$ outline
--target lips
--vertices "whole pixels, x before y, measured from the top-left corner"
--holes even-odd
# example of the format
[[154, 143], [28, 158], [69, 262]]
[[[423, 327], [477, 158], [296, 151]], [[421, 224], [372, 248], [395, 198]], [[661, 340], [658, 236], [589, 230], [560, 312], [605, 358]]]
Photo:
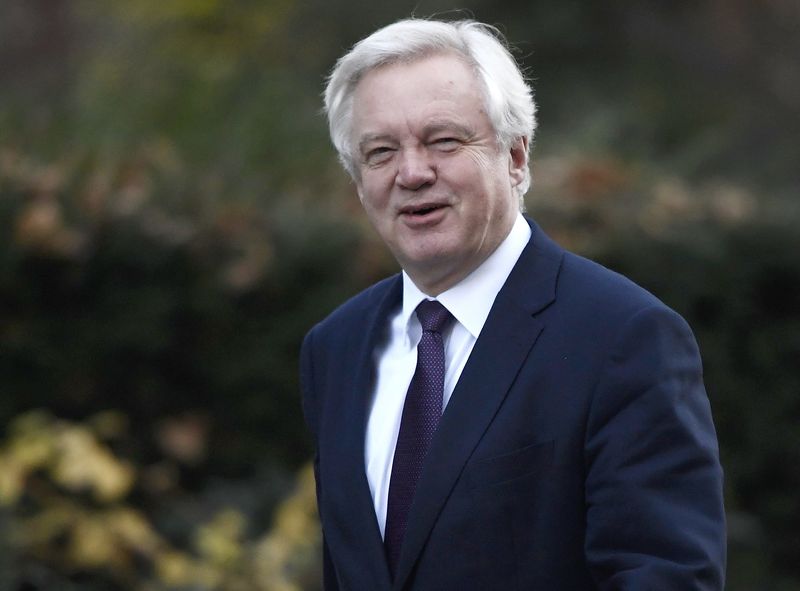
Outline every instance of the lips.
[[448, 203], [436, 202], [424, 202], [419, 204], [407, 205], [399, 209], [399, 218], [406, 227], [415, 231], [425, 231], [433, 229], [446, 220], [449, 207]]
[[445, 204], [437, 203], [423, 203], [423, 204], [404, 206], [406, 207], [401, 208], [400, 213], [407, 216], [421, 217], [430, 214], [447, 206]]

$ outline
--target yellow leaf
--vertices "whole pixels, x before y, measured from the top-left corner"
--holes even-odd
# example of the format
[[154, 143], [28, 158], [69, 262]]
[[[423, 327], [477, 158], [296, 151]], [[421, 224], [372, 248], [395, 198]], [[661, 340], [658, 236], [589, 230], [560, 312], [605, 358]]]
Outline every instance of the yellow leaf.
[[239, 560], [244, 552], [240, 541], [244, 532], [245, 520], [240, 512], [233, 510], [225, 510], [220, 513], [209, 523], [199, 528], [196, 535], [196, 544], [200, 553], [214, 564], [225, 566], [229, 565]]
[[131, 508], [120, 508], [112, 511], [107, 515], [109, 527], [120, 540], [127, 546], [144, 555], [154, 556], [162, 544], [161, 538], [142, 514]]
[[4, 454], [0, 456], [0, 506], [9, 506], [13, 505], [17, 502], [23, 491], [25, 472], [22, 465], [11, 455]]
[[78, 520], [73, 528], [68, 549], [68, 553], [72, 562], [81, 567], [91, 568], [118, 565], [123, 554], [113, 533], [101, 518], [87, 517]]
[[175, 551], [170, 551], [162, 554], [157, 557], [156, 564], [156, 570], [159, 580], [169, 587], [182, 587], [191, 585], [195, 580], [193, 574], [196, 567], [190, 557], [183, 553]]
[[134, 484], [135, 472], [130, 464], [116, 459], [108, 450], [97, 441], [89, 430], [84, 427], [71, 426], [65, 428], [61, 434], [58, 441], [59, 457], [53, 469], [53, 478], [61, 485], [71, 490], [78, 491], [90, 489], [98, 501], [108, 502], [118, 500], [126, 495]]

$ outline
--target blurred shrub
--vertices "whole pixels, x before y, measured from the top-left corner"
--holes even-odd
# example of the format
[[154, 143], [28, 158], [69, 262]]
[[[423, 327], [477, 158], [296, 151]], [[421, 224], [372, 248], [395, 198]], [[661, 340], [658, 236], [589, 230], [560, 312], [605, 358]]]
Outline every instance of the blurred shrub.
[[265, 532], [253, 528], [243, 510], [232, 505], [205, 516], [179, 540], [170, 540], [159, 531], [153, 515], [144, 508], [135, 506], [134, 487], [141, 487], [141, 469], [114, 454], [113, 445], [130, 436], [124, 416], [110, 411], [80, 423], [58, 420], [45, 411], [31, 411], [14, 420], [0, 449], [0, 510], [7, 516], [0, 528], [1, 535], [15, 559], [0, 575], [1, 588], [38, 589], [70, 588], [73, 583], [84, 589], [120, 589], [162, 591], [183, 589], [231, 591], [295, 591], [314, 589], [317, 580], [320, 537], [316, 520], [313, 473], [310, 467], [303, 468], [287, 497], [277, 505], [271, 529]]
[[0, 456], [0, 543], [6, 557], [0, 564], [0, 589], [104, 589], [313, 590], [316, 580], [318, 530], [313, 515], [313, 477], [306, 471], [296, 495], [289, 475], [311, 455], [300, 413], [296, 363], [301, 338], [316, 318], [383, 271], [385, 260], [363, 246], [357, 228], [342, 216], [302, 201], [249, 201], [238, 197], [219, 203], [180, 166], [173, 146], [163, 142], [118, 160], [102, 158], [88, 150], [54, 162], [42, 162], [7, 146], [0, 146], [0, 374], [3, 378], [0, 406], [0, 436], [7, 437]]
[[[224, 474], [246, 473], [265, 458], [295, 466], [309, 455], [298, 404], [296, 362], [300, 339], [314, 319], [380, 272], [384, 262], [368, 249], [360, 249], [357, 228], [343, 217], [298, 201], [262, 202], [235, 199], [214, 203], [183, 173], [170, 171], [169, 148], [156, 149], [110, 164], [84, 154], [45, 165], [9, 148], [0, 147], [0, 364], [4, 393], [0, 400], [0, 426], [29, 408], [47, 407], [59, 416], [79, 418], [113, 405], [137, 424], [151, 430], [161, 418], [193, 412], [201, 416], [213, 444], [208, 446], [205, 469]], [[145, 444], [131, 443], [141, 459], [155, 452]]]

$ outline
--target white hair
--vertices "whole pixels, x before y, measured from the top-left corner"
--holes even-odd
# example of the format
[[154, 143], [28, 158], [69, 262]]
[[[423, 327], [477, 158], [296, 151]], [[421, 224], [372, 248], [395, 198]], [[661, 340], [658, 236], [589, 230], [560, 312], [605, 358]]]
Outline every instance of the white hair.
[[[527, 139], [526, 145], [530, 148], [536, 126], [536, 108], [530, 88], [511, 54], [501, 33], [492, 26], [470, 20], [448, 22], [413, 18], [396, 22], [380, 29], [359, 42], [346, 54], [338, 60], [328, 79], [324, 95], [324, 102], [331, 138], [343, 166], [353, 178], [358, 178], [352, 133], [353, 94], [357, 85], [366, 73], [376, 68], [396, 63], [409, 62], [435, 54], [452, 53], [462, 58], [474, 71], [483, 88], [487, 112], [501, 146], [506, 149], [516, 140], [523, 137]], [[521, 199], [530, 186], [530, 169], [526, 167], [525, 177], [517, 187]]]

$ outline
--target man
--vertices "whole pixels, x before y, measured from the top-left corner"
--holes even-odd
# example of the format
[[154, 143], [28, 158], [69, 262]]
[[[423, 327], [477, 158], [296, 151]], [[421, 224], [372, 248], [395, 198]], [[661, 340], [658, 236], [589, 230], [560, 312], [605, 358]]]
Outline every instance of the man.
[[380, 282], [344, 304], [307, 335], [301, 357], [304, 411], [317, 445], [316, 470], [319, 508], [324, 538], [324, 584], [327, 591], [610, 590], [722, 590], [725, 534], [718, 449], [695, 341], [684, 321], [656, 298], [615, 273], [561, 249], [520, 212], [521, 198], [529, 186], [528, 155], [535, 124], [532, 95], [512, 57], [491, 27], [468, 21], [450, 23], [412, 19], [390, 25], [361, 41], [337, 63], [324, 94], [332, 138], [370, 220], [402, 267], [402, 274]]

